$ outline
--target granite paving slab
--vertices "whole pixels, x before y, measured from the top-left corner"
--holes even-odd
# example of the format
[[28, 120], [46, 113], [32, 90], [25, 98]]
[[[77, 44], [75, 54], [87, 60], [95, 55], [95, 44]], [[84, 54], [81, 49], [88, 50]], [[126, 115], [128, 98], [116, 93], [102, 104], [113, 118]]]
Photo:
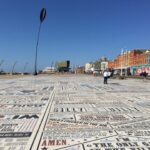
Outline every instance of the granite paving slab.
[[103, 85], [103, 77], [95, 77], [87, 75], [74, 75], [58, 76], [52, 75], [54, 76], [44, 76], [30, 77], [7, 80], [0, 80], [0, 150], [150, 150], [150, 81], [144, 82], [142, 80], [130, 79], [121, 80], [117, 79], [109, 79], [107, 85]]

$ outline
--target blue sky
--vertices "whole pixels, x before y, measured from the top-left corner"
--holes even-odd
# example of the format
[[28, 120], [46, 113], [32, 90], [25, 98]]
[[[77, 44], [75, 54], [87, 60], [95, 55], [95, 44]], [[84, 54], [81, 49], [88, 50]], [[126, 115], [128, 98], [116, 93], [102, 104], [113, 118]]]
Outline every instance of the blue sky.
[[38, 50], [38, 69], [41, 69], [47, 66], [50, 66], [52, 62], [63, 60], [70, 60], [72, 65], [83, 65], [87, 62], [96, 60], [103, 56], [113, 59], [120, 53], [122, 48], [130, 50], [136, 48], [150, 48], [150, 13], [149, 9], [150, 5], [150, 0], [0, 0], [0, 61], [5, 60], [0, 69], [9, 70], [12, 68], [14, 62], [17, 61], [16, 68], [17, 71], [22, 71], [26, 62], [28, 62], [28, 70], [33, 70], [35, 57], [35, 52], [39, 23], [39, 14], [42, 8], [45, 7], [47, 11], [47, 15], [42, 25]]

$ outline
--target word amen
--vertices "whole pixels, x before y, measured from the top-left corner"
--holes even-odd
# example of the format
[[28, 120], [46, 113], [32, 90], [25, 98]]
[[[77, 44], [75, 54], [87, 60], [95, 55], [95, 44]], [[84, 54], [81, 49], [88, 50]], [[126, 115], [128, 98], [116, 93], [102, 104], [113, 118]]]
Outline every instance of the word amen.
[[52, 146], [57, 145], [66, 145], [66, 140], [44, 140], [41, 146], [51, 146], [54, 145]]

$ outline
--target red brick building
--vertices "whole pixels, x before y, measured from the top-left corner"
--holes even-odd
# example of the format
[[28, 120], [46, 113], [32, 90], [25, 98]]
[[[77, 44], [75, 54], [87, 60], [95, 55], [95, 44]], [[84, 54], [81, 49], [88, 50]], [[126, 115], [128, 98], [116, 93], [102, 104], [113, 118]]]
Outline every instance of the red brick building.
[[135, 50], [125, 52], [122, 54], [118, 56], [117, 57], [117, 58], [113, 60], [108, 62], [108, 68], [121, 69], [121, 68], [125, 69], [135, 66], [140, 66], [138, 67], [145, 65], [150, 64], [150, 48], [149, 50], [141, 49], [133, 49]]

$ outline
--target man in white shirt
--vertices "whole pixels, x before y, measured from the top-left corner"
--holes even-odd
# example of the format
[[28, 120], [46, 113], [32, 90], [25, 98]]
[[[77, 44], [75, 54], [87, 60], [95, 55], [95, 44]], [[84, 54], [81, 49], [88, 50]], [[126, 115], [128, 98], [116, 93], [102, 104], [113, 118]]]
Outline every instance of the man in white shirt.
[[109, 73], [105, 70], [103, 74], [104, 80], [104, 84], [107, 84], [108, 74]]

